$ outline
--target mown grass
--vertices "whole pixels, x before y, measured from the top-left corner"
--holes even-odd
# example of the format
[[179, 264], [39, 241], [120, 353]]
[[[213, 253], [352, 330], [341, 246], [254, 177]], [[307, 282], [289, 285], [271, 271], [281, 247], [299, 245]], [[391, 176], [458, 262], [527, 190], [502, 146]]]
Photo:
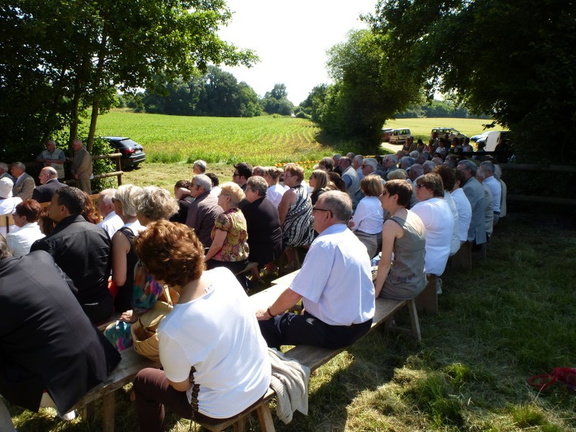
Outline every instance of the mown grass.
[[[411, 432], [416, 431], [538, 431], [547, 432], [576, 431], [576, 397], [560, 384], [555, 384], [541, 394], [526, 384], [527, 377], [551, 371], [554, 367], [573, 366], [576, 355], [576, 294], [574, 288], [576, 277], [576, 229], [572, 213], [559, 216], [536, 213], [515, 213], [512, 206], [511, 214], [500, 222], [489, 245], [486, 260], [475, 259], [473, 269], [468, 271], [448, 269], [445, 274], [439, 314], [420, 316], [423, 339], [420, 344], [405, 335], [373, 333], [351, 347], [316, 372], [310, 383], [309, 416], [295, 414], [294, 420], [287, 425], [274, 421], [278, 432], [348, 431], [352, 432], [379, 431]], [[70, 423], [57, 422], [51, 409], [34, 414], [11, 407], [19, 432], [70, 431], [86, 432], [99, 430], [99, 423], [90, 424], [80, 418]], [[116, 420], [117, 430], [129, 432], [137, 430], [134, 411], [128, 396], [129, 386], [117, 396]], [[168, 430], [174, 432], [187, 431], [190, 423], [170, 416]], [[396, 317], [398, 323], [408, 323], [408, 315], [403, 313]], [[251, 421], [249, 430], [258, 431], [257, 421]]]

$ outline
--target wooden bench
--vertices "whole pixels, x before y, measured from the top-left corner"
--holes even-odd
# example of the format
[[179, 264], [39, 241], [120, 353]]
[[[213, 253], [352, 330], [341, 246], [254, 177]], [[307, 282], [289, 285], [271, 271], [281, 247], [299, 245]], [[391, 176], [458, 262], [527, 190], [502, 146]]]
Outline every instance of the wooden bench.
[[93, 403], [98, 400], [102, 399], [102, 406], [103, 432], [114, 432], [115, 391], [132, 382], [137, 373], [142, 369], [149, 367], [155, 367], [159, 366], [157, 363], [142, 356], [136, 353], [132, 347], [121, 352], [122, 359], [118, 365], [104, 381], [94, 387], [77, 402], [72, 409], [77, 410], [83, 409], [85, 418], [89, 421], [93, 415]]
[[[372, 332], [383, 323], [386, 330], [410, 331], [419, 342], [421, 338], [420, 329], [415, 300], [406, 300], [402, 301], [378, 298], [376, 302], [376, 307], [372, 325], [368, 333]], [[201, 424], [202, 427], [212, 432], [220, 432], [229, 427], [233, 426], [235, 432], [244, 430], [247, 417], [253, 412], [257, 413], [261, 432], [274, 432], [275, 430], [269, 403], [275, 395], [270, 389], [263, 399], [234, 418], [216, 425], [209, 425]], [[340, 353], [345, 351], [347, 347], [332, 349], [306, 345], [299, 345], [290, 349], [285, 353], [287, 357], [292, 358], [309, 368], [311, 372], [323, 365]], [[298, 270], [272, 281], [273, 286], [252, 296], [251, 301], [255, 310], [264, 309], [272, 303], [285, 288], [289, 287]], [[405, 306], [408, 306], [411, 323], [411, 329], [405, 329], [395, 326], [392, 322], [395, 313]]]

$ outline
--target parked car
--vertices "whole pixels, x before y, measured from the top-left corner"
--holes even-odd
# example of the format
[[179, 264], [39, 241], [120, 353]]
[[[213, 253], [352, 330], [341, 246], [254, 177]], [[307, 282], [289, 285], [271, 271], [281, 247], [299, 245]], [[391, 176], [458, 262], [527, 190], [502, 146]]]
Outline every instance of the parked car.
[[461, 143], [467, 136], [454, 128], [450, 127], [436, 127], [431, 130], [431, 139], [441, 138], [445, 138], [447, 134], [449, 140], [454, 140], [452, 139], [457, 138]]
[[139, 164], [145, 161], [146, 155], [142, 146], [131, 139], [127, 137], [105, 136], [107, 137], [102, 137], [107, 140], [115, 151], [122, 153], [121, 162], [122, 169], [128, 169], [137, 168]]
[[495, 151], [496, 146], [503, 140], [509, 140], [510, 131], [487, 131], [483, 133], [472, 137], [471, 136], [471, 140], [476, 142], [477, 144], [481, 142], [485, 144], [484, 151]]
[[410, 129], [394, 129], [390, 134], [389, 143], [392, 144], [403, 144], [405, 143], [407, 138], [411, 136], [411, 132]]
[[381, 131], [382, 141], [385, 142], [389, 142], [390, 138], [391, 135], [394, 129], [390, 128], [382, 128]]

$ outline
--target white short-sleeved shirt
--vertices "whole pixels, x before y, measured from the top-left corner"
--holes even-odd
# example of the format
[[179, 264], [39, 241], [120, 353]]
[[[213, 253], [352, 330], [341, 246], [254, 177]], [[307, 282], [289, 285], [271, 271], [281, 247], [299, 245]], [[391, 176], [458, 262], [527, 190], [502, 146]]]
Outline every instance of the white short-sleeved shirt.
[[283, 195], [286, 191], [287, 189], [283, 186], [279, 184], [276, 184], [271, 186], [267, 189], [267, 193], [266, 197], [272, 202], [273, 202], [276, 207], [278, 207]]
[[371, 276], [370, 260], [364, 246], [356, 236], [343, 224], [336, 224], [323, 231], [313, 242], [307, 254], [301, 269], [291, 285], [291, 289], [303, 297], [303, 305], [307, 312], [329, 325], [339, 325], [346, 326], [365, 322], [373, 317], [375, 308], [374, 295], [374, 288]]
[[492, 208], [493, 212], [500, 213], [501, 200], [502, 192], [502, 187], [500, 181], [493, 176], [485, 178], [483, 183], [488, 186], [492, 194], [493, 199]]
[[457, 208], [453, 198], [450, 192], [446, 191], [445, 192], [444, 198], [449, 206], [453, 216], [454, 222], [450, 250], [450, 255], [454, 254], [459, 250], [460, 246], [459, 231], [458, 233], [459, 226], [458, 221], [459, 217]]
[[114, 236], [115, 232], [124, 226], [124, 221], [114, 212], [116, 211], [111, 211], [97, 226], [101, 227], [108, 233], [110, 240]]
[[451, 195], [458, 211], [458, 232], [459, 240], [463, 242], [467, 241], [468, 237], [468, 233], [471, 221], [472, 215], [472, 210], [470, 202], [461, 188], [459, 188], [452, 191]]
[[[168, 379], [174, 382], [182, 382], [188, 379], [191, 367], [195, 366], [194, 381], [199, 386], [198, 401], [198, 412], [213, 418], [228, 418], [246, 409], [264, 395], [270, 385], [271, 367], [266, 344], [261, 334], [257, 320], [246, 294], [232, 273], [223, 267], [204, 272], [202, 277], [211, 282], [203, 296], [187, 303], [175, 305], [174, 309], [161, 324], [158, 331], [161, 362]], [[187, 395], [190, 402], [192, 389], [188, 389]]]
[[425, 272], [428, 274], [442, 275], [445, 269], [450, 252], [450, 248], [454, 221], [452, 213], [445, 199], [441, 198], [431, 198], [417, 203], [411, 210], [419, 216], [424, 224], [426, 229], [425, 264]]
[[377, 234], [383, 231], [383, 209], [380, 201], [378, 197], [370, 196], [366, 196], [360, 200], [353, 215], [352, 220], [354, 222], [353, 231], [359, 230], [360, 231], [369, 234]]
[[6, 239], [8, 247], [12, 252], [14, 257], [18, 257], [26, 255], [30, 252], [31, 245], [37, 240], [46, 237], [41, 231], [37, 222], [30, 222], [19, 228], [12, 230], [6, 235]]

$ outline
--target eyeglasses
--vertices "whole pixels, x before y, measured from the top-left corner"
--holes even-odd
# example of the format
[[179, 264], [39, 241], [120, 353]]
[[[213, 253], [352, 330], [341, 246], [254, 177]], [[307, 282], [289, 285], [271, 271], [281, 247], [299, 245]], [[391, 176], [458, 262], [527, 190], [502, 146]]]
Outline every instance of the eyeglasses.
[[314, 207], [312, 208], [312, 212], [318, 211], [331, 212], [331, 210], [327, 209], [320, 208]]

